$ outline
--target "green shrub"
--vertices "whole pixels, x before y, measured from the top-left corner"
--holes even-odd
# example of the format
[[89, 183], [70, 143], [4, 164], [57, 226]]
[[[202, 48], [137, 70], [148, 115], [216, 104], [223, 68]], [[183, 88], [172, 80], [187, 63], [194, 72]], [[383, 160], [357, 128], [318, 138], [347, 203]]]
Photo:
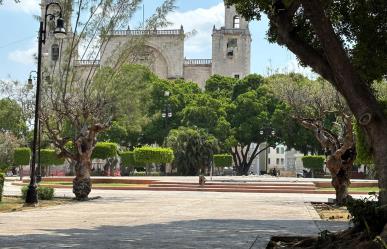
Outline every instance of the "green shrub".
[[[37, 189], [38, 199], [43, 200], [50, 200], [54, 198], [54, 194], [55, 192], [54, 188], [48, 187], [38, 186]], [[23, 186], [21, 190], [22, 194], [22, 199], [26, 199], [28, 188], [28, 186]]]
[[148, 176], [161, 176], [161, 172], [150, 172], [149, 174], [148, 172]]
[[146, 172], [136, 172], [132, 175], [135, 176], [146, 176]]
[[213, 159], [215, 167], [223, 168], [224, 167], [231, 167], [232, 165], [233, 160], [231, 155], [229, 154], [215, 154], [213, 157]]
[[120, 153], [121, 161], [121, 165], [125, 167], [132, 167], [141, 166], [141, 167], [145, 166], [144, 163], [139, 162], [135, 161], [134, 155], [134, 151], [125, 151]]
[[325, 157], [323, 156], [304, 156], [303, 158], [302, 156], [303, 167], [309, 169], [313, 170], [314, 171], [322, 171], [323, 169]]
[[42, 165], [63, 165], [65, 161], [65, 159], [63, 158], [58, 157], [58, 156], [55, 150], [51, 149], [42, 149], [40, 152], [41, 157], [40, 161]]
[[0, 173], [0, 203], [2, 200], [3, 189], [4, 185], [5, 177], [3, 173]]
[[383, 207], [381, 207], [378, 201], [373, 200], [374, 195], [370, 197], [361, 199], [349, 199], [346, 204], [348, 210], [352, 217], [351, 221], [356, 225], [364, 229], [367, 229], [369, 233], [375, 234], [379, 234], [383, 229], [386, 222], [385, 216], [385, 212]]
[[145, 146], [146, 147], [136, 148], [134, 151], [134, 158], [136, 162], [140, 162], [148, 164], [151, 163], [169, 163], [173, 161], [174, 157], [173, 150], [169, 148], [157, 148]]
[[115, 157], [117, 154], [118, 149], [118, 145], [116, 143], [104, 142], [98, 142], [95, 147], [92, 154], [92, 159], [100, 159], [104, 160], [106, 159]]
[[29, 165], [31, 156], [31, 152], [30, 148], [26, 147], [22, 147], [20, 148], [16, 148], [14, 152], [13, 164], [17, 166]]

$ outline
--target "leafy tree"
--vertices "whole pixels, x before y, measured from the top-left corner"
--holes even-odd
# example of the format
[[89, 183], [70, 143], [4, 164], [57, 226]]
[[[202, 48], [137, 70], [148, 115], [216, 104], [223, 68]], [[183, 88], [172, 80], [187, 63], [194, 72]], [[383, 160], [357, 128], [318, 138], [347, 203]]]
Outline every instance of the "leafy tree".
[[324, 156], [304, 156], [303, 158], [302, 156], [303, 167], [309, 169], [313, 172], [313, 175], [315, 172], [319, 172], [323, 171], [324, 162], [325, 158]]
[[274, 113], [283, 106], [270, 92], [264, 84], [263, 77], [256, 75], [252, 75], [243, 79], [234, 87], [233, 96], [232, 107], [228, 109], [227, 119], [231, 125], [232, 133], [232, 137], [230, 141], [232, 148], [231, 152], [233, 155], [237, 173], [241, 175], [247, 175], [254, 159], [267, 148], [259, 149], [258, 145], [251, 151], [253, 144], [260, 144], [267, 141], [269, 147], [280, 141], [277, 130], [277, 135], [273, 136], [265, 132], [261, 135], [260, 131], [272, 126], [274, 119]]
[[215, 137], [209, 134], [202, 129], [194, 128], [183, 127], [179, 127], [178, 129], [171, 130], [169, 135], [166, 140], [167, 146], [173, 148], [175, 160], [174, 159], [174, 164], [177, 168], [179, 174], [187, 176], [188, 175], [197, 175], [200, 173], [204, 174], [206, 169], [209, 167], [212, 160], [213, 154], [218, 151], [218, 143]]
[[146, 165], [146, 174], [148, 174], [150, 165], [151, 164], [155, 163], [156, 164], [161, 164], [170, 163], [173, 161], [174, 157], [173, 150], [169, 148], [158, 148], [146, 146], [138, 148], [137, 147], [134, 151], [134, 159], [135, 161]]
[[385, 57], [387, 34], [385, 15], [387, 7], [387, 2], [383, 0], [368, 1], [364, 0], [327, 1], [315, 0], [305, 0], [275, 1], [273, 6], [271, 1], [261, 0], [250, 1], [238, 0], [227, 0], [225, 4], [236, 4], [237, 10], [248, 19], [260, 19], [262, 14], [266, 14], [269, 19], [268, 39], [286, 47], [295, 54], [303, 65], [309, 66], [335, 87], [344, 98], [359, 124], [365, 129], [376, 165], [379, 170], [380, 199], [383, 204], [387, 204], [387, 142], [387, 116], [372, 90], [370, 85], [376, 80], [380, 80], [386, 76], [387, 68], [387, 61]]
[[124, 152], [120, 152], [121, 164], [121, 173], [122, 175], [123, 171], [128, 171], [129, 176], [136, 168], [143, 168], [147, 165], [146, 164], [139, 162], [136, 161], [134, 155], [134, 151], [122, 151]]
[[101, 159], [106, 161], [104, 167], [104, 175], [109, 176], [107, 175], [112, 175], [113, 169], [117, 166], [119, 161], [118, 158], [118, 146], [116, 143], [106, 142], [97, 142], [92, 154], [91, 158], [94, 159]]
[[228, 154], [214, 154], [213, 159], [215, 167], [223, 168], [224, 167], [231, 167], [232, 165], [232, 159], [233, 161], [232, 155]]
[[[141, 1], [123, 0], [125, 1], [101, 1], [97, 2], [91, 1], [80, 2], [68, 1], [64, 8], [64, 18], [68, 24], [72, 22], [74, 30], [68, 30], [69, 33], [76, 34], [66, 38], [64, 42], [65, 46], [60, 46], [60, 61], [57, 66], [50, 75], [51, 85], [42, 89], [42, 111], [40, 117], [46, 133], [56, 148], [61, 151], [61, 156], [65, 157], [76, 163], [75, 170], [75, 177], [73, 181], [73, 192], [78, 200], [86, 200], [91, 190], [90, 172], [92, 164], [92, 154], [96, 144], [98, 134], [108, 129], [117, 113], [116, 107], [124, 113], [124, 101], [118, 101], [112, 93], [112, 85], [115, 80], [120, 80], [121, 72], [125, 75], [125, 70], [131, 70], [123, 65], [134, 61], [137, 53], [141, 53], [144, 49], [146, 36], [131, 38], [121, 44], [109, 62], [111, 69], [105, 71], [104, 68], [90, 67], [86, 72], [84, 67], [77, 67], [73, 60], [86, 59], [95, 62], [106, 55], [106, 45], [111, 39], [110, 31], [122, 27], [127, 27], [130, 19], [139, 7]], [[147, 30], [167, 25], [166, 14], [174, 9], [174, 0], [166, 0], [148, 20], [145, 26]], [[73, 136], [67, 137], [63, 131], [66, 125], [73, 129]], [[71, 140], [75, 150], [68, 150], [65, 145]], [[80, 43], [86, 50], [80, 55], [78, 54]], [[70, 15], [73, 9], [78, 9], [72, 19]], [[101, 45], [96, 47], [94, 43]], [[124, 96], [127, 100], [129, 96]]]
[[18, 165], [19, 169], [19, 175], [21, 181], [23, 178], [23, 166], [31, 164], [30, 163], [31, 153], [31, 149], [27, 147], [20, 147], [14, 149], [13, 158], [13, 165], [17, 167]]
[[[153, 82], [153, 87], [150, 98], [152, 102], [149, 107], [148, 114], [151, 118], [151, 121], [145, 126], [142, 141], [144, 143], [151, 144], [155, 143], [159, 144], [163, 144], [165, 138], [167, 137], [170, 130], [175, 129], [182, 125], [181, 122], [183, 115], [182, 111], [187, 105], [201, 94], [201, 90], [196, 83], [183, 81], [184, 80], [168, 81], [159, 79]], [[162, 117], [161, 113], [164, 112], [167, 106], [173, 116], [167, 120]], [[171, 94], [169, 97], [164, 96], [167, 91]]]
[[336, 191], [336, 200], [339, 204], [343, 204], [348, 197], [348, 187], [350, 183], [350, 176], [349, 172], [352, 168], [356, 156], [352, 122], [352, 115], [346, 104], [345, 100], [334, 89], [329, 83], [322, 79], [312, 81], [301, 75], [293, 74], [288, 75], [275, 75], [271, 77], [270, 82], [273, 93], [289, 106], [289, 115], [307, 129], [311, 130], [327, 156], [327, 160], [326, 164], [332, 176], [332, 184]]
[[5, 132], [11, 132], [17, 136], [20, 137], [24, 135], [26, 135], [27, 130], [26, 121], [23, 115], [22, 109], [21, 108], [18, 103], [14, 100], [8, 99], [0, 99], [0, 131]]
[[12, 166], [13, 166], [14, 153], [15, 149], [19, 147], [23, 144], [21, 140], [16, 137], [11, 133], [8, 133], [0, 132], [0, 172], [6, 172]]

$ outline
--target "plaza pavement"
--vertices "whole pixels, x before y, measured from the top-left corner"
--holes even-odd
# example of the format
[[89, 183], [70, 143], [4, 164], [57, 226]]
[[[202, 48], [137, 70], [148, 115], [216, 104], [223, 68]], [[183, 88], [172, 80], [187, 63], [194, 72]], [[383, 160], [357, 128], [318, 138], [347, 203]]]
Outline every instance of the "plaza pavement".
[[[226, 248], [234, 249], [265, 248], [272, 235], [316, 235], [323, 230], [342, 230], [349, 224], [343, 222], [321, 221], [316, 212], [310, 205], [310, 201], [326, 201], [331, 195], [297, 194], [231, 193], [163, 191], [135, 191], [93, 190], [90, 196], [100, 196], [101, 198], [86, 202], [78, 203], [77, 202], [64, 205], [10, 213], [0, 213], [0, 248], [20, 249], [25, 248], [59, 248], [100, 249], [131, 248], [135, 249], [150, 248], [160, 249], [173, 248], [201, 248], [205, 249]], [[14, 186], [6, 181], [5, 194], [20, 194], [20, 187]], [[72, 196], [71, 189], [56, 189], [56, 196]]]

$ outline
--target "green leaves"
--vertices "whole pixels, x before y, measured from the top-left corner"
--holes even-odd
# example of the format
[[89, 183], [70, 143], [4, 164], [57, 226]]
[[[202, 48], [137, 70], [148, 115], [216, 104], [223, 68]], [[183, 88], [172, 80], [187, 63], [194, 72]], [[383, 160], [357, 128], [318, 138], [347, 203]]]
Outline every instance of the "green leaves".
[[178, 127], [180, 128], [171, 131], [166, 141], [167, 146], [172, 147], [175, 155], [175, 159], [174, 163], [177, 167], [178, 173], [181, 175], [197, 175], [201, 171], [203, 172], [205, 168], [209, 167], [213, 154], [217, 152], [219, 149], [217, 140], [214, 136], [210, 135], [202, 129], [194, 128], [182, 127]]
[[221, 168], [226, 167], [231, 167], [232, 165], [233, 160], [232, 155], [228, 154], [215, 154], [213, 157], [213, 159], [215, 167]]
[[16, 166], [20, 166], [29, 165], [31, 156], [31, 152], [30, 148], [26, 147], [22, 147], [20, 148], [16, 148], [14, 152], [13, 159], [13, 164]]
[[42, 149], [40, 152], [41, 157], [40, 160], [41, 164], [46, 166], [57, 165], [63, 165], [65, 160], [66, 159], [58, 157], [58, 155], [55, 150], [51, 149]]
[[139, 162], [148, 164], [153, 163], [170, 163], [173, 161], [174, 157], [173, 150], [169, 148], [159, 148], [144, 146], [146, 147], [136, 148], [134, 151], [134, 158], [135, 162]]
[[116, 143], [104, 142], [98, 142], [95, 147], [92, 154], [91, 158], [94, 159], [105, 159], [112, 158], [116, 156], [117, 156], [118, 146]]
[[323, 168], [325, 157], [323, 156], [306, 156], [302, 157], [302, 160], [304, 168], [306, 168], [314, 170], [322, 170]]

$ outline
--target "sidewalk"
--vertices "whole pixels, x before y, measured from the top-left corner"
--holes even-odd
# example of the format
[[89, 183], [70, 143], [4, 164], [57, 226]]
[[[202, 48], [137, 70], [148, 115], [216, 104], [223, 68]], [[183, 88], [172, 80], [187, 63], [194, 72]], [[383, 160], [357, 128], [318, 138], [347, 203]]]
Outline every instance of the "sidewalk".
[[[325, 222], [320, 220], [317, 214], [308, 202], [321, 200], [328, 197], [321, 195], [284, 194], [215, 193], [203, 192], [109, 191], [95, 190], [90, 195], [103, 197], [89, 202], [78, 203], [20, 212], [0, 214], [0, 248], [74, 248], [85, 249], [126, 248], [141, 249], [198, 248], [213, 249], [218, 248], [243, 249], [247, 248], [264, 249], [272, 235], [316, 235], [322, 230], [328, 228], [332, 230], [343, 229], [348, 225], [342, 222]], [[5, 190], [7, 194], [18, 190], [7, 182]], [[57, 195], [71, 195], [71, 190], [58, 190]]]

